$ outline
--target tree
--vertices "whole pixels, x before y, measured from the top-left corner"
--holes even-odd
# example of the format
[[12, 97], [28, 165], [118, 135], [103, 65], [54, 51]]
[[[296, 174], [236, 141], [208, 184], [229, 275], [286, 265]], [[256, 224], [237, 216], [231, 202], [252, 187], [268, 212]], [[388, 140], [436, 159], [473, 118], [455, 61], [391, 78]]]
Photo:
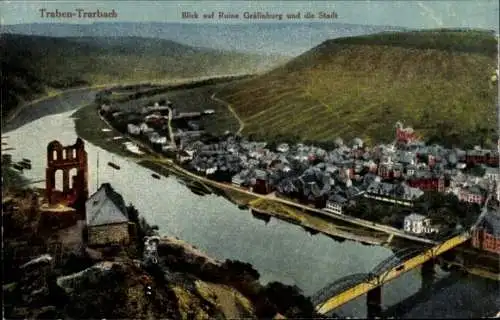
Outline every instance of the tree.
[[288, 318], [311, 318], [314, 314], [314, 307], [310, 299], [304, 296], [298, 287], [286, 285], [278, 282], [272, 282], [267, 284], [264, 290], [266, 296], [274, 307], [276, 311]]
[[137, 233], [137, 244], [141, 253], [144, 248], [144, 237], [149, 236], [156, 235], [159, 228], [155, 225], [152, 226], [148, 224], [144, 217], [140, 217], [140, 213], [135, 207], [134, 205], [130, 204], [127, 207], [127, 212], [129, 221], [135, 224]]
[[470, 169], [470, 174], [475, 176], [480, 177], [484, 176], [485, 172], [485, 168], [480, 165], [476, 165], [471, 168]]

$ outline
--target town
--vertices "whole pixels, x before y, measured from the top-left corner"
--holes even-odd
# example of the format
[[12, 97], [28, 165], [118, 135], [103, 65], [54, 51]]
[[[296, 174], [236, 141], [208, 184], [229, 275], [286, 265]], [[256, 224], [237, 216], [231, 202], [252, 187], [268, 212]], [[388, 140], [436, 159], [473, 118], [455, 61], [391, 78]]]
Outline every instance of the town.
[[[178, 112], [170, 101], [163, 99], [137, 110], [123, 110], [114, 105], [102, 103], [103, 93], [96, 96], [100, 114], [119, 131], [149, 146], [163, 156], [173, 159], [180, 166], [196, 174], [259, 194], [288, 199], [320, 209], [329, 214], [355, 217], [401, 229], [410, 234], [437, 240], [457, 230], [471, 227], [482, 213], [481, 227], [476, 229], [473, 245], [500, 254], [500, 224], [495, 214], [500, 197], [499, 178], [499, 154], [497, 150], [486, 150], [478, 146], [468, 150], [446, 148], [437, 144], [429, 145], [422, 141], [416, 131], [400, 122], [395, 123], [393, 143], [368, 146], [359, 137], [347, 142], [338, 137], [330, 148], [295, 143], [273, 142], [269, 143], [252, 141], [241, 135], [228, 132], [221, 136], [215, 136], [204, 130], [202, 117], [214, 116], [214, 110], [209, 109], [202, 112]], [[135, 143], [126, 142], [126, 147], [131, 153], [144, 154]]]

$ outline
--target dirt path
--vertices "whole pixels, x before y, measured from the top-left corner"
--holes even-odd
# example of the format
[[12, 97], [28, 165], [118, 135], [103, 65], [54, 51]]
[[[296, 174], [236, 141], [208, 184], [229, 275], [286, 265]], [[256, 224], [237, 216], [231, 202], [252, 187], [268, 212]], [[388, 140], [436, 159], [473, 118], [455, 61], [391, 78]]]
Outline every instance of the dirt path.
[[237, 132], [239, 135], [242, 132], [245, 126], [244, 122], [243, 121], [235, 111], [230, 104], [225, 101], [220, 99], [216, 97], [215, 96], [216, 93], [213, 93], [210, 98], [213, 100], [223, 104], [227, 106], [228, 110], [231, 112], [238, 122], [239, 124], [239, 128]]

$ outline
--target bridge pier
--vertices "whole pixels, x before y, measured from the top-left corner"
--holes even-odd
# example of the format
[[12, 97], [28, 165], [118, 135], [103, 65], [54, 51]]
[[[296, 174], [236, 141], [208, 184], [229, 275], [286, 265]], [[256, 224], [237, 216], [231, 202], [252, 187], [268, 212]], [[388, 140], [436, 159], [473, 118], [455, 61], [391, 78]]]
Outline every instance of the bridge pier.
[[433, 284], [435, 277], [435, 261], [436, 260], [432, 259], [422, 264], [421, 270], [422, 282], [422, 288], [429, 288]]
[[371, 319], [376, 318], [380, 318], [382, 313], [382, 308], [381, 304], [382, 300], [382, 288], [383, 287], [379, 286], [367, 292], [367, 317]]

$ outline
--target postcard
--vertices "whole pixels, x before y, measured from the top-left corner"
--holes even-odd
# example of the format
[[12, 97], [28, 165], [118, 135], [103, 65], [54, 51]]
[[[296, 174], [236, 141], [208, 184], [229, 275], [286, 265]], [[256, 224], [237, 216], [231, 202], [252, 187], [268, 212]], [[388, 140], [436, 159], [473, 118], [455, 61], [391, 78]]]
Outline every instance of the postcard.
[[140, 319], [423, 318], [475, 318], [500, 316], [499, 290], [500, 218], [499, 3], [491, 0], [438, 1], [4, 1], [0, 3], [1, 45], [3, 284], [5, 318]]

